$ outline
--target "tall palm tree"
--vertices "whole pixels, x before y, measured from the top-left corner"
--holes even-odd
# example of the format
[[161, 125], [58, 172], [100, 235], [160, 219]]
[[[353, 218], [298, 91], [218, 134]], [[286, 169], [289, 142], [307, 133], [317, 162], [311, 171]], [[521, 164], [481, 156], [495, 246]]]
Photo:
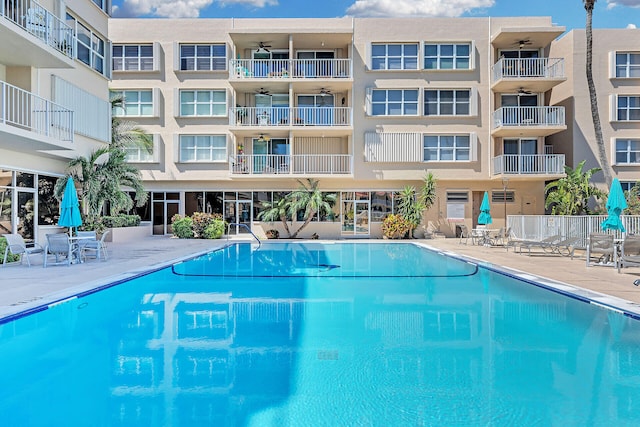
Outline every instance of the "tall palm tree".
[[319, 190], [319, 181], [308, 178], [306, 183], [302, 181], [298, 180], [300, 187], [296, 190], [289, 194], [290, 208], [292, 215], [299, 211], [304, 211], [304, 222], [291, 236], [291, 238], [296, 238], [300, 231], [304, 229], [311, 221], [316, 214], [321, 213], [330, 214], [337, 199], [337, 194], [333, 193], [328, 194]]
[[599, 168], [593, 168], [586, 171], [582, 171], [586, 160], [582, 160], [573, 170], [570, 166], [565, 166], [565, 170], [566, 176], [550, 183], [546, 185], [545, 190], [547, 193], [545, 204], [545, 208], [552, 207], [552, 214], [557, 215], [583, 215], [589, 213], [589, 202], [591, 198], [603, 200], [606, 195], [591, 182], [592, 176], [601, 169]]
[[[152, 137], [139, 127], [137, 123], [132, 121], [124, 120], [122, 118], [112, 114], [112, 135], [110, 147], [114, 149], [118, 149], [122, 150], [131, 146], [138, 146], [145, 149], [150, 152], [153, 147], [153, 142]], [[125, 101], [124, 97], [120, 94], [116, 94], [111, 97], [110, 101], [112, 106], [112, 110], [116, 110], [124, 107]]]
[[273, 202], [263, 202], [262, 204], [265, 209], [259, 212], [257, 219], [268, 222], [272, 222], [281, 221], [286, 232], [289, 238], [291, 234], [288, 224], [288, 222], [290, 203], [286, 197], [283, 197], [278, 200]]
[[595, 4], [597, 0], [583, 0], [584, 7], [586, 11], [586, 75], [590, 98], [591, 111], [595, 134], [599, 161], [607, 186], [611, 187], [612, 177], [611, 168], [607, 156], [606, 149], [603, 138], [598, 106], [596, 90], [595, 85], [593, 80], [592, 59], [593, 54], [592, 43], [593, 36], [592, 31], [592, 17]]

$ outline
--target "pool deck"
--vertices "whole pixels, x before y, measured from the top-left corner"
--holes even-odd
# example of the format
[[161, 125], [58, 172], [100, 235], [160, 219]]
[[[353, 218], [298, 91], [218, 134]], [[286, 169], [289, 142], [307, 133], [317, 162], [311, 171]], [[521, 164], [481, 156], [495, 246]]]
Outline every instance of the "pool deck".
[[[227, 243], [226, 239], [216, 240], [184, 240], [160, 236], [152, 236], [132, 242], [108, 244], [109, 258], [105, 261], [92, 260], [79, 265], [42, 267], [42, 257], [37, 255], [31, 256], [32, 268], [27, 267], [26, 261], [21, 265], [0, 266], [0, 318], [58, 301], [72, 295], [139, 274], [150, 269], [156, 269], [168, 265], [177, 260], [183, 259], [218, 248]], [[609, 302], [619, 299], [628, 301], [630, 306], [637, 306], [636, 312], [640, 312], [640, 288], [633, 285], [634, 280], [640, 278], [640, 268], [626, 268], [619, 274], [615, 268], [604, 266], [586, 267], [584, 253], [577, 251], [573, 260], [567, 257], [545, 254], [539, 251], [529, 255], [515, 253], [502, 247], [489, 247], [459, 244], [458, 238], [424, 240], [418, 239], [410, 241], [498, 266], [504, 266], [514, 271], [532, 274], [597, 293], [585, 292], [588, 298], [602, 294], [614, 297]]]

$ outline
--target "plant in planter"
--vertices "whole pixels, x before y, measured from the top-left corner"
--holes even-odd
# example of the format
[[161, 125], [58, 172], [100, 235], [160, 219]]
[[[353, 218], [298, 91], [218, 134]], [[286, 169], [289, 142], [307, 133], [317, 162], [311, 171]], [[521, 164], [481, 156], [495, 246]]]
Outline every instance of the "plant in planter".
[[278, 239], [279, 237], [279, 231], [275, 229], [270, 229], [266, 231], [265, 234], [268, 239]]
[[403, 239], [406, 235], [412, 228], [413, 223], [405, 219], [402, 215], [394, 214], [388, 214], [384, 219], [382, 225], [382, 229], [383, 237], [390, 239]]

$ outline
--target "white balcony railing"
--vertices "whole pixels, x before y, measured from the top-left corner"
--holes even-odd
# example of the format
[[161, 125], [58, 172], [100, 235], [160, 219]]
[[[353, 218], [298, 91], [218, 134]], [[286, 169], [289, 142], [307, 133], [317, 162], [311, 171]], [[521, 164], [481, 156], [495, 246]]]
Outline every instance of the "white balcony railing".
[[237, 155], [229, 160], [231, 174], [268, 175], [340, 175], [351, 174], [353, 169], [353, 156], [340, 154], [325, 154], [319, 155], [315, 154], [297, 155], [252, 154], [254, 155]]
[[524, 59], [502, 58], [492, 66], [493, 83], [503, 79], [517, 79], [521, 78], [528, 79], [543, 78], [552, 79], [565, 78], [564, 58], [528, 58]]
[[290, 79], [321, 78], [348, 78], [352, 77], [352, 63], [351, 59], [235, 59], [230, 61], [229, 69], [230, 71], [230, 79], [279, 79], [283, 78]]
[[501, 107], [493, 113], [493, 120], [494, 128], [506, 126], [518, 126], [522, 127], [543, 126], [565, 126], [565, 111], [564, 107], [546, 106], [539, 106], [537, 107]]
[[30, 131], [62, 141], [73, 141], [74, 132], [73, 111], [5, 82], [0, 81], [0, 124], [13, 126], [17, 128]]
[[560, 174], [564, 174], [565, 158], [565, 154], [537, 154], [533, 155], [500, 155], [493, 158], [493, 175], [504, 174], [530, 175], [541, 174], [550, 174], [555, 175]]
[[230, 109], [230, 126], [265, 126], [269, 127], [278, 126], [347, 126], [351, 125], [352, 107], [236, 107]]
[[42, 41], [70, 58], [74, 58], [74, 40], [72, 28], [56, 16], [34, 0], [13, 0], [2, 2], [0, 8], [2, 15]]

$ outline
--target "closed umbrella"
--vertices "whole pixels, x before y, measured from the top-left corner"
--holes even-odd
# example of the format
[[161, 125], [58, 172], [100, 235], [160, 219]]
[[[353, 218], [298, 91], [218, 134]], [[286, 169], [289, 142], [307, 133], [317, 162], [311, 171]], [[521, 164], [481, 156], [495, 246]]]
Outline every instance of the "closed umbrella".
[[71, 235], [72, 231], [72, 227], [77, 227], [83, 224], [79, 208], [79, 203], [74, 183], [73, 178], [69, 177], [67, 181], [60, 206], [60, 216], [58, 222], [58, 226], [69, 227], [69, 234]]
[[489, 199], [488, 192], [485, 191], [482, 202], [480, 208], [480, 214], [478, 218], [478, 224], [492, 224], [492, 218], [490, 212], [490, 204]]
[[622, 232], [626, 231], [620, 216], [623, 210], [628, 207], [619, 179], [614, 177], [607, 200], [606, 207], [608, 212], [608, 216], [601, 224], [601, 228], [604, 230], [618, 230]]

